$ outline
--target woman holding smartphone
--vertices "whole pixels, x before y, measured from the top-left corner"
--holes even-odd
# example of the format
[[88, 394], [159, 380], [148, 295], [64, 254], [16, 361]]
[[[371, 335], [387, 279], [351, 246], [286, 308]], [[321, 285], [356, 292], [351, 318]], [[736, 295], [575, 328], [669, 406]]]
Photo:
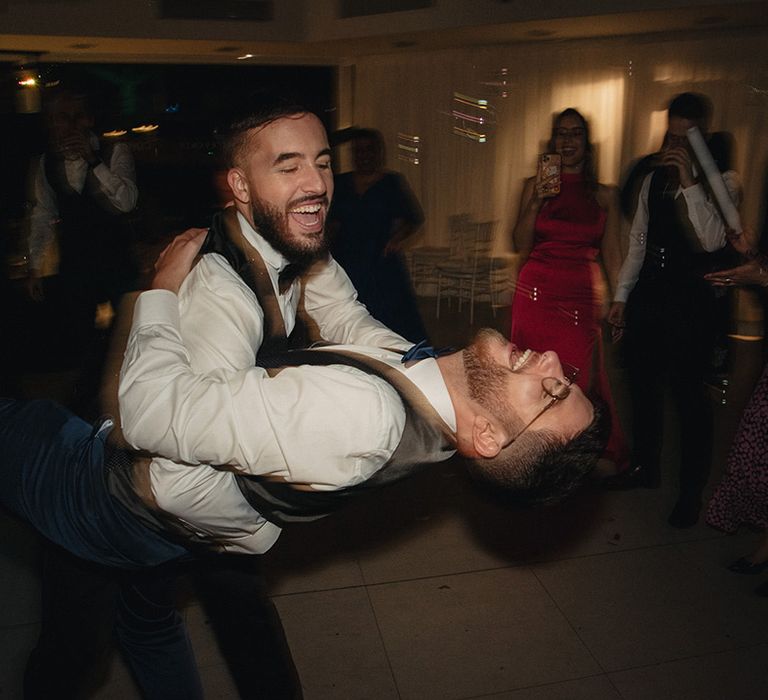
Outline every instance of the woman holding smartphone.
[[514, 245], [524, 262], [520, 270], [512, 306], [511, 339], [517, 346], [536, 349], [553, 348], [562, 359], [580, 370], [577, 382], [583, 390], [592, 390], [608, 403], [614, 423], [605, 455], [604, 471], [621, 470], [626, 466], [627, 450], [613, 402], [603, 359], [601, 324], [604, 314], [602, 265], [611, 295], [622, 261], [619, 236], [620, 215], [616, 188], [598, 183], [587, 121], [576, 109], [568, 108], [555, 117], [547, 153], [540, 156], [538, 175], [525, 181], [518, 219], [513, 231]]

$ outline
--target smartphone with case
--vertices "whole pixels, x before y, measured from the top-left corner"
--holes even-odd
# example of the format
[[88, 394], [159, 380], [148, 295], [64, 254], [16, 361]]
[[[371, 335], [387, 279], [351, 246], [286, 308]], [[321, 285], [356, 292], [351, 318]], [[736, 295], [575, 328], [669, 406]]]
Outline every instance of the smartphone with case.
[[537, 178], [537, 182], [541, 187], [541, 194], [545, 197], [551, 197], [560, 194], [561, 174], [561, 156], [556, 153], [544, 153], [539, 156]]

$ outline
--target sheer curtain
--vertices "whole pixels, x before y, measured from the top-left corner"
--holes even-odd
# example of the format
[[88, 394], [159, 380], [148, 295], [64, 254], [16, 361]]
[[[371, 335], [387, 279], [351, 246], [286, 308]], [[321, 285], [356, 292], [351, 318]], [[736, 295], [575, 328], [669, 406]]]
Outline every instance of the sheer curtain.
[[[460, 50], [360, 58], [355, 70], [353, 120], [357, 125], [380, 128], [387, 142], [389, 167], [403, 172], [425, 209], [426, 225], [420, 244], [438, 245], [447, 243], [449, 215], [468, 211], [476, 220], [498, 219], [496, 251], [511, 250], [510, 232], [516, 218], [523, 180], [534, 173], [536, 157], [547, 141], [553, 114], [567, 107], [577, 107], [589, 119], [598, 156], [600, 181], [617, 184], [630, 161], [659, 147], [664, 128], [666, 104], [673, 95], [686, 90], [706, 93], [714, 102], [713, 130], [730, 130], [737, 140], [737, 167], [744, 183], [744, 218], [752, 227], [760, 224], [768, 148], [768, 54], [764, 49], [764, 38], [757, 30], [692, 36], [683, 35], [490, 46]], [[453, 133], [456, 125], [454, 93], [488, 101], [488, 121], [475, 127], [487, 137], [485, 144]], [[396, 159], [399, 132], [420, 137], [419, 165]]]

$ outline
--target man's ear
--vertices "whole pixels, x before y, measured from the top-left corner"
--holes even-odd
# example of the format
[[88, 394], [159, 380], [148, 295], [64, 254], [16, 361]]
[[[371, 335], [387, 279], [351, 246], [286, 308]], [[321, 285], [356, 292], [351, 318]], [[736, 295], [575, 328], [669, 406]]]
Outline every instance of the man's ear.
[[231, 168], [227, 174], [227, 182], [234, 196], [237, 201], [245, 204], [250, 203], [250, 193], [247, 179], [243, 171], [238, 168]]
[[472, 440], [474, 449], [479, 456], [485, 458], [492, 458], [499, 454], [507, 439], [506, 433], [496, 424], [487, 417], [482, 415], [475, 415], [472, 427]]

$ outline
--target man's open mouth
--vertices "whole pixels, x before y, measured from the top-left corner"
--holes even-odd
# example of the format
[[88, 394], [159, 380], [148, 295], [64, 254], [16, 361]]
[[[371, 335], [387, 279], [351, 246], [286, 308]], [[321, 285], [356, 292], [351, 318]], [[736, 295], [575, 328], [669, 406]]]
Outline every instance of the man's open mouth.
[[518, 354], [517, 358], [511, 368], [513, 372], [514, 371], [518, 371], [523, 368], [530, 358], [533, 352], [531, 349], [528, 349], [523, 352]]
[[323, 207], [322, 203], [317, 202], [302, 205], [289, 210], [290, 218], [304, 228], [308, 229], [312, 229], [322, 225], [323, 221], [321, 214]]

